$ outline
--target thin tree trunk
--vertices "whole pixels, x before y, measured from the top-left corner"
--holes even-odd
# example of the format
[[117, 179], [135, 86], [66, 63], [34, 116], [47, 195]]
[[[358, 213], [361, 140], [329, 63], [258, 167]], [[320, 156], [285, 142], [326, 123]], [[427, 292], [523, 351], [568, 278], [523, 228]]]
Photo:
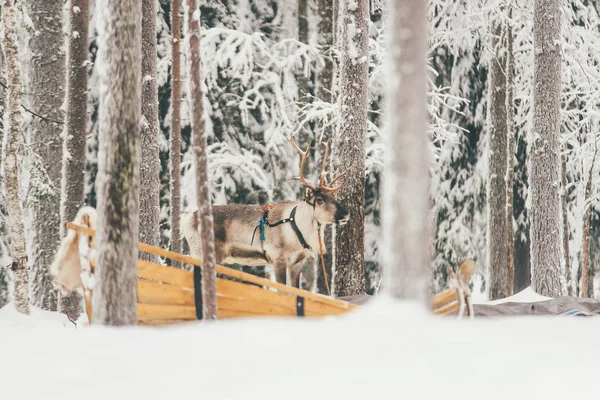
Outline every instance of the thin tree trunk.
[[507, 255], [508, 251], [507, 240], [507, 207], [506, 198], [507, 148], [506, 78], [503, 71], [506, 65], [505, 53], [500, 40], [503, 27], [497, 23], [493, 30], [492, 48], [499, 56], [492, 58], [489, 69], [490, 73], [489, 100], [488, 104], [489, 134], [488, 185], [488, 216], [487, 253], [490, 275], [490, 281], [489, 298], [493, 300], [508, 297], [509, 276]]
[[562, 231], [564, 263], [565, 267], [565, 276], [568, 296], [573, 296], [572, 277], [571, 264], [570, 260], [569, 237], [568, 210], [567, 209], [567, 192], [566, 186], [567, 186], [566, 163], [566, 156], [564, 152], [562, 152], [561, 157], [561, 195], [562, 221], [563, 230]]
[[507, 282], [507, 295], [510, 296], [514, 293], [514, 243], [513, 200], [514, 170], [515, 145], [516, 141], [514, 127], [514, 62], [513, 43], [512, 20], [512, 6], [508, 13], [508, 23], [506, 33], [507, 46], [506, 69], [506, 115], [507, 137], [507, 158], [506, 181], [506, 212], [507, 256], [507, 271], [508, 275]]
[[14, 0], [7, 0], [2, 9], [4, 28], [4, 36], [9, 92], [8, 98], [9, 116], [9, 125], [3, 141], [3, 168], [6, 204], [9, 220], [11, 243], [12, 270], [14, 277], [14, 301], [17, 311], [24, 314], [29, 314], [30, 309], [29, 302], [29, 275], [28, 271], [23, 216], [19, 196], [19, 181], [21, 161], [19, 155], [23, 148], [21, 125], [22, 121], [21, 110], [21, 93], [22, 89], [17, 36], [15, 22], [15, 11]]
[[[319, 43], [324, 53], [325, 64], [318, 74], [317, 87], [317, 97], [322, 101], [331, 103], [333, 99], [332, 95], [333, 87], [334, 61], [332, 53], [333, 39], [334, 34], [333, 15], [334, 1], [330, 0], [318, 0], [318, 13], [319, 17], [318, 28], [318, 33]], [[325, 274], [324, 276], [322, 265], [317, 272], [317, 283], [318, 293], [327, 294], [331, 291], [332, 279], [332, 252], [334, 247], [332, 227], [328, 226], [325, 230], [324, 239], [325, 246], [329, 251], [324, 255], [325, 263]], [[333, 139], [333, 127], [329, 126], [321, 132], [324, 141]]]
[[[0, 169], [2, 165], [4, 153], [3, 153], [2, 149], [4, 141], [4, 136], [7, 125], [5, 121], [5, 114], [7, 103], [6, 76], [6, 68], [3, 48], [3, 44], [0, 40], [0, 80], [2, 84], [0, 87]], [[10, 294], [8, 269], [4, 268], [0, 265], [0, 309], [10, 302]], [[5, 219], [4, 217], [6, 200], [5, 200], [2, 192], [3, 182], [3, 173], [0, 171], [0, 235], [6, 235], [5, 229]], [[5, 255], [1, 243], [0, 244], [0, 260], [9, 255], [10, 254]]]
[[[180, 110], [181, 96], [180, 43], [181, 39], [180, 24], [180, 13], [181, 5], [180, 0], [172, 0], [171, 5], [172, 55], [172, 63], [171, 76], [172, 82], [171, 101], [172, 113], [170, 139], [170, 201], [171, 249], [175, 252], [181, 253], [182, 247], [180, 229], [181, 185], [180, 158], [181, 146], [180, 142], [181, 134]], [[172, 266], [182, 268], [181, 262], [173, 261]]]
[[187, 0], [186, 12], [189, 43], [189, 50], [190, 102], [192, 110], [192, 126], [193, 146], [196, 168], [196, 189], [199, 225], [201, 229], [203, 265], [202, 270], [203, 319], [217, 319], [215, 254], [214, 231], [207, 157], [207, 136], [204, 124], [203, 107], [203, 99], [200, 63], [200, 14], [198, 0]]
[[139, 178], [141, 74], [141, 3], [137, 0], [106, 0], [98, 38], [99, 58], [104, 64], [100, 78], [99, 141], [98, 190], [98, 214], [96, 283], [93, 294], [93, 323], [108, 325], [132, 325], [137, 323], [137, 267], [139, 224]]
[[560, 217], [558, 192], [559, 170], [559, 138], [561, 75], [560, 37], [561, 33], [561, 14], [560, 3], [556, 0], [536, 0], [534, 12], [534, 98], [533, 137], [530, 154], [531, 172], [530, 176], [532, 279], [533, 288], [539, 294], [552, 297], [562, 296], [560, 249]]
[[[156, 19], [157, 12], [156, 7], [157, 0], [143, 0], [142, 5], [142, 109], [140, 183], [144, 189], [144, 195], [140, 197], [140, 241], [155, 246], [159, 246], [160, 202], [160, 170], [158, 112], [157, 70], [156, 68], [157, 56]], [[150, 261], [157, 261], [157, 256], [147, 253], [142, 253], [141, 258]]]
[[336, 136], [334, 166], [341, 171], [356, 162], [355, 166], [347, 175], [343, 186], [336, 198], [349, 209], [350, 219], [347, 224], [336, 228], [336, 243], [335, 264], [339, 266], [336, 270], [336, 293], [337, 297], [361, 294], [365, 291], [364, 256], [364, 210], [365, 188], [365, 147], [367, 124], [368, 96], [368, 59], [369, 5], [367, 0], [357, 0], [351, 4], [343, 2], [343, 20], [341, 76], [342, 116], [340, 129]]
[[589, 297], [589, 247], [590, 228], [591, 210], [588, 203], [591, 197], [593, 184], [593, 178], [594, 166], [597, 152], [595, 152], [591, 164], [585, 189], [584, 202], [584, 227], [583, 231], [581, 255], [582, 261], [582, 272], [580, 296], [585, 298]]
[[[60, 236], [63, 237], [67, 234], [65, 225], [67, 221], [73, 221], [78, 211], [84, 205], [84, 189], [86, 161], [86, 141], [88, 74], [87, 64], [89, 49], [88, 31], [89, 21], [89, 0], [69, 0], [69, 23], [67, 83], [66, 116], [66, 132], [63, 142], [63, 153], [67, 155], [62, 160], [61, 209]], [[82, 298], [78, 293], [74, 292], [69, 295], [61, 298], [61, 311], [68, 315], [71, 320], [76, 320], [81, 313], [81, 306]]]
[[384, 289], [397, 298], [416, 300], [424, 304], [428, 295], [428, 277], [430, 245], [430, 228], [428, 220], [429, 206], [429, 158], [426, 128], [426, 70], [427, 32], [426, 3], [419, 0], [394, 0], [390, 9], [389, 26], [389, 43], [390, 65], [388, 69], [388, 84], [386, 116], [387, 123], [385, 173], [382, 227], [384, 242]]
[[49, 270], [54, 254], [60, 243], [60, 213], [61, 205], [60, 194], [62, 171], [62, 158], [63, 142], [62, 137], [64, 116], [62, 109], [65, 96], [65, 48], [62, 19], [64, 0], [26, 0], [22, 2], [24, 13], [29, 16], [34, 27], [34, 31], [26, 40], [24, 83], [26, 93], [23, 99], [29, 108], [45, 118], [33, 116], [29, 124], [25, 124], [30, 153], [36, 158], [31, 159], [28, 208], [28, 261], [31, 268], [31, 300], [33, 304], [47, 310], [57, 310], [58, 302], [58, 291], [54, 289]]

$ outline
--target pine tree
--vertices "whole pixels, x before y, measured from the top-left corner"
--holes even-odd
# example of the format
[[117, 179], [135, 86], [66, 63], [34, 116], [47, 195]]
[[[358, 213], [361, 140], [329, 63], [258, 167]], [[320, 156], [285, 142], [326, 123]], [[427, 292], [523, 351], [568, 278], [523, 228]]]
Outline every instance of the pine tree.
[[532, 282], [534, 290], [541, 295], [558, 297], [562, 295], [560, 251], [560, 218], [558, 193], [559, 171], [559, 137], [561, 78], [561, 56], [560, 51], [561, 17], [560, 1], [556, 0], [536, 0], [534, 11], [534, 80], [533, 135], [530, 156], [531, 173], [530, 178], [531, 202], [531, 242], [532, 264]]
[[[157, 247], [159, 243], [160, 191], [159, 125], [158, 118], [158, 104], [157, 71], [156, 67], [157, 57], [156, 26], [157, 4], [156, 0], [142, 0], [142, 113], [140, 178], [141, 184], [144, 189], [144, 195], [140, 197], [140, 241]], [[143, 252], [140, 258], [155, 262], [157, 257]]]
[[6, 206], [10, 224], [11, 247], [10, 251], [12, 259], [11, 269], [14, 277], [14, 299], [15, 307], [20, 313], [29, 314], [30, 309], [29, 302], [29, 274], [27, 262], [25, 230], [19, 195], [19, 181], [21, 160], [20, 156], [23, 146], [22, 135], [21, 96], [22, 86], [19, 62], [19, 52], [16, 28], [14, 0], [7, 0], [2, 9], [2, 13], [4, 25], [4, 47], [6, 56], [9, 93], [8, 98], [8, 108], [9, 126], [4, 136], [2, 151], [2, 170], [4, 178], [4, 185]]
[[[68, 66], [67, 70], [66, 113], [66, 132], [63, 142], [63, 154], [67, 154], [62, 161], [61, 202], [60, 237], [66, 236], [66, 222], [74, 219], [78, 211], [84, 205], [84, 190], [86, 157], [88, 71], [89, 45], [88, 41], [89, 21], [89, 0], [69, 0], [69, 33], [67, 58]], [[67, 314], [71, 320], [76, 320], [81, 313], [81, 296], [75, 292], [61, 299], [61, 310]]]
[[[170, 152], [169, 156], [170, 164], [170, 206], [171, 250], [180, 253], [182, 249], [179, 219], [180, 219], [181, 195], [181, 170], [180, 166], [181, 150], [181, 82], [180, 51], [181, 32], [180, 13], [181, 5], [180, 0], [171, 0], [171, 30], [172, 34], [171, 51], [172, 62], [171, 66], [171, 80], [172, 84], [171, 95], [171, 105], [172, 109], [170, 139]], [[174, 261], [173, 267], [181, 267], [181, 263]]]
[[386, 244], [384, 248], [384, 288], [397, 298], [415, 300], [424, 304], [427, 297], [427, 280], [429, 265], [430, 238], [429, 225], [429, 156], [426, 129], [426, 98], [427, 78], [426, 74], [427, 34], [426, 4], [419, 0], [395, 0], [390, 8], [390, 28], [389, 49], [391, 62], [388, 71], [388, 86], [386, 115], [388, 132], [386, 136], [387, 148], [383, 189], [383, 237]]
[[507, 295], [512, 296], [514, 289], [514, 225], [513, 208], [514, 186], [514, 165], [515, 151], [514, 110], [514, 65], [515, 59], [513, 51], [513, 44], [514, 40], [512, 26], [512, 4], [508, 12], [508, 24], [506, 28], [506, 100], [507, 151], [506, 184], [506, 211], [505, 215], [506, 219], [507, 257]]
[[364, 211], [365, 189], [365, 154], [367, 123], [368, 96], [368, 64], [369, 2], [365, 0], [358, 0], [354, 2], [343, 2], [342, 19], [342, 42], [341, 76], [340, 80], [342, 105], [341, 125], [334, 141], [334, 166], [336, 170], [342, 170], [355, 163], [355, 167], [346, 175], [344, 185], [337, 195], [337, 199], [349, 209], [350, 219], [346, 225], [336, 228], [335, 277], [335, 292], [338, 297], [360, 294], [365, 292], [364, 255]]
[[497, 299], [509, 296], [509, 286], [507, 232], [506, 176], [507, 170], [507, 131], [506, 86], [505, 68], [506, 64], [505, 51], [502, 47], [502, 26], [498, 23], [494, 28], [492, 44], [493, 53], [502, 55], [491, 58], [490, 64], [490, 78], [488, 110], [489, 125], [488, 197], [488, 259], [490, 275], [490, 288], [489, 295], [490, 299]]
[[32, 116], [30, 123], [25, 125], [30, 157], [30, 171], [31, 179], [29, 185], [28, 206], [31, 216], [28, 225], [28, 261], [31, 267], [31, 303], [48, 310], [57, 310], [58, 293], [53, 287], [49, 271], [53, 256], [60, 243], [60, 195], [62, 164], [56, 161], [62, 159], [62, 134], [64, 116], [62, 110], [65, 93], [65, 51], [62, 20], [64, 0], [26, 0], [22, 3], [24, 12], [31, 20], [32, 24], [26, 42], [24, 69], [24, 102], [28, 109], [34, 111], [37, 115]]
[[98, 61], [102, 62], [99, 119], [99, 161], [97, 182], [98, 210], [96, 283], [93, 295], [93, 323], [108, 325], [129, 325], [137, 323], [137, 268], [139, 221], [139, 179], [141, 72], [141, 2], [134, 0], [106, 0], [100, 28]]
[[207, 157], [207, 136], [204, 124], [202, 86], [200, 64], [200, 12], [197, 0], [187, 0], [186, 14], [187, 22], [187, 35], [189, 42], [189, 55], [190, 101], [192, 112], [192, 125], [193, 147], [195, 158], [196, 188], [196, 195], [198, 211], [198, 217], [202, 240], [202, 263], [203, 319], [217, 319], [216, 280], [215, 267], [216, 263], [212, 209]]

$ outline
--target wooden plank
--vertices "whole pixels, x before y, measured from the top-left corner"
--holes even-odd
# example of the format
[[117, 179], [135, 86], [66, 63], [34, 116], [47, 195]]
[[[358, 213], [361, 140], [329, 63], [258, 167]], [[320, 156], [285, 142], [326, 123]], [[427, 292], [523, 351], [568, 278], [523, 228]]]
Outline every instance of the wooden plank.
[[193, 289], [194, 287], [193, 272], [172, 267], [164, 266], [144, 260], [138, 260], [138, 276], [140, 277], [158, 281], [172, 285]]
[[434, 309], [434, 314], [437, 315], [446, 315], [452, 313], [457, 313], [459, 308], [459, 303], [458, 301], [454, 301], [454, 302], [447, 304], [444, 306], [435, 310]]
[[261, 317], [265, 317], [267, 316], [247, 311], [236, 310], [222, 309], [219, 308], [217, 313], [218, 319], [226, 319], [237, 318], [250, 317], [254, 318]]
[[174, 320], [150, 320], [138, 321], [138, 326], [162, 327], [166, 327], [175, 325], [192, 324], [199, 322], [198, 320], [193, 321], [191, 320], [180, 320], [176, 319]]
[[[276, 289], [283, 293], [287, 293], [302, 296], [307, 299], [326, 304], [346, 310], [356, 309], [359, 306], [343, 301], [334, 299], [318, 294], [292, 287], [247, 273], [222, 266], [217, 264], [215, 272], [225, 275], [260, 285]], [[193, 257], [186, 256], [160, 248], [142, 243], [138, 243], [139, 250], [169, 258], [186, 263], [201, 267], [201, 262]], [[89, 228], [77, 225], [67, 221], [67, 228], [95, 237], [95, 231]]]
[[441, 293], [434, 296], [431, 301], [431, 305], [434, 310], [444, 306], [454, 301], [458, 301], [458, 293], [456, 289], [448, 289]]
[[196, 312], [194, 306], [169, 305], [157, 304], [150, 304], [138, 303], [137, 307], [138, 313], [138, 321], [153, 320], [174, 320], [178, 319], [183, 320], [196, 320]]
[[217, 301], [219, 311], [220, 310], [227, 310], [249, 312], [261, 315], [284, 316], [296, 316], [296, 310], [288, 307], [274, 304], [271, 304], [260, 301], [223, 296], [218, 296]]
[[191, 289], [149, 281], [142, 280], [138, 279], [138, 303], [155, 304], [161, 304], [184, 305], [194, 306], [195, 302], [194, 291]]

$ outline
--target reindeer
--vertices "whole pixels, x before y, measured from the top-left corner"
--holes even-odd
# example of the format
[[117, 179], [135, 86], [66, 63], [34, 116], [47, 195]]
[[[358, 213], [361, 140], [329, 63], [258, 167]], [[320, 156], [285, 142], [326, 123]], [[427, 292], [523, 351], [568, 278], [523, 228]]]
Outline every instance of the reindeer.
[[[291, 179], [299, 181], [306, 187], [303, 201], [283, 201], [266, 206], [254, 205], [226, 205], [213, 207], [216, 262], [220, 264], [238, 264], [252, 266], [273, 266], [277, 282], [299, 287], [300, 274], [308, 261], [313, 261], [322, 247], [321, 239], [323, 235], [325, 225], [337, 223], [343, 225], [349, 221], [349, 211], [336, 200], [335, 195], [342, 185], [333, 185], [352, 168], [354, 164], [329, 182], [325, 169], [329, 148], [327, 143], [318, 186], [308, 183], [304, 177], [304, 171], [310, 148], [310, 143], [306, 151], [302, 151], [290, 137], [289, 141], [301, 157], [300, 175]], [[197, 211], [182, 216], [181, 221], [182, 232], [189, 245], [192, 256], [201, 259], [202, 255], [201, 237], [198, 224]], [[310, 290], [314, 290], [315, 274], [314, 261], [311, 268], [306, 268], [304, 275], [310, 286]]]

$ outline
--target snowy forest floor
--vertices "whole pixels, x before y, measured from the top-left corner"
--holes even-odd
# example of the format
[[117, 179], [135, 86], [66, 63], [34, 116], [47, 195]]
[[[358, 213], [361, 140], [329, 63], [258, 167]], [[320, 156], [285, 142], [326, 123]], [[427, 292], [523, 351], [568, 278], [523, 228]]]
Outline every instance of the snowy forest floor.
[[319, 320], [285, 319], [255, 319], [220, 321], [208, 324], [199, 323], [167, 328], [112, 328], [93, 326], [75, 326], [59, 314], [34, 309], [31, 316], [18, 315], [11, 303], [0, 311], [0, 392], [3, 398], [28, 399], [171, 399], [396, 399], [565, 399], [598, 392], [595, 383], [600, 372], [600, 349], [595, 338], [600, 330], [600, 318], [562, 317], [523, 317], [465, 320], [435, 317], [421, 307], [410, 303], [398, 303], [380, 295], [358, 312], [346, 316]]

